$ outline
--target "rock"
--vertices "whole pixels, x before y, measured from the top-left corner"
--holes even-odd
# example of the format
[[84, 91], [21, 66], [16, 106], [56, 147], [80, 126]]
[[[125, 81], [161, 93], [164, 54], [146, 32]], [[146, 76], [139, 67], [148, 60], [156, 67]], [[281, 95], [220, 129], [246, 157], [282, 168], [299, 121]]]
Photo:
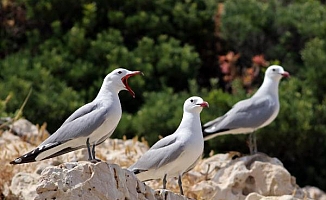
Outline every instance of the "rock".
[[52, 199], [93, 199], [120, 200], [129, 199], [150, 200], [155, 199], [178, 200], [186, 200], [187, 198], [165, 190], [165, 191], [160, 190], [155, 192], [155, 191], [138, 180], [135, 175], [127, 170], [120, 168], [118, 165], [101, 162], [95, 164], [88, 162], [82, 162], [66, 163], [56, 167], [47, 167], [42, 173], [40, 182], [37, 186], [35, 200]]
[[265, 197], [259, 194], [255, 193], [252, 193], [248, 195], [245, 200], [301, 200], [297, 198], [296, 198], [291, 195], [275, 196], [273, 196]]
[[[294, 198], [299, 198], [301, 199], [305, 197], [305, 192], [296, 185], [295, 178], [291, 176], [289, 172], [284, 168], [282, 163], [278, 159], [269, 157], [262, 153], [253, 155], [237, 158], [224, 167], [220, 169], [212, 180], [216, 183], [215, 188], [216, 192], [212, 199], [226, 199], [230, 200], [235, 199], [244, 200], [249, 194], [254, 193], [267, 197], [270, 196], [276, 196], [293, 195]], [[256, 197], [251, 197], [251, 199], [258, 199]], [[208, 198], [208, 196], [204, 196], [204, 198]]]
[[36, 195], [36, 185], [38, 181], [39, 175], [32, 173], [19, 172], [13, 177], [12, 182], [10, 188], [11, 192], [17, 197], [21, 199], [33, 199]]
[[6, 198], [11, 199], [10, 185], [11, 185], [13, 177], [20, 172], [30, 173], [34, 171], [36, 164], [26, 165], [13, 166], [8, 163], [19, 155], [26, 152], [34, 147], [34, 146], [24, 141], [19, 137], [13, 134], [9, 131], [0, 132], [0, 149], [1, 149], [0, 154], [0, 194], [4, 195]]
[[40, 128], [29, 121], [25, 119], [22, 118], [16, 121], [15, 121], [9, 126], [12, 132], [16, 135], [20, 136], [21, 138], [29, 143], [34, 144], [38, 143], [41, 141], [42, 141], [48, 137], [49, 135], [45, 128], [46, 126], [44, 125]]
[[202, 181], [196, 184], [188, 191], [187, 196], [192, 198], [199, 199], [199, 198], [204, 199], [210, 199], [215, 196], [217, 191], [216, 189], [218, 185], [213, 181], [209, 180], [205, 181]]
[[321, 190], [318, 188], [311, 186], [307, 186], [302, 189], [306, 192], [307, 192], [308, 196], [313, 199], [316, 200], [326, 200], [326, 193]]

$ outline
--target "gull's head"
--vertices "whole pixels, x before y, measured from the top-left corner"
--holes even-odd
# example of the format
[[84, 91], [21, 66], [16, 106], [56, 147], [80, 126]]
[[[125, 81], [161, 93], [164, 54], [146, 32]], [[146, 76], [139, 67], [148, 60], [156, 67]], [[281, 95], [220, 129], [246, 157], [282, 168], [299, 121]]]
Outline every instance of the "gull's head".
[[200, 113], [204, 107], [209, 107], [209, 106], [208, 102], [204, 101], [201, 97], [195, 96], [194, 96], [187, 99], [184, 104], [184, 111], [187, 112], [196, 113]]
[[288, 77], [290, 76], [288, 72], [283, 69], [284, 68], [278, 65], [273, 65], [269, 67], [268, 68], [265, 73], [265, 77], [268, 77], [274, 80], [278, 81], [283, 77], [287, 78]]
[[138, 74], [142, 74], [142, 72], [138, 71], [130, 71], [126, 69], [120, 68], [114, 70], [113, 71], [105, 77], [106, 81], [111, 82], [111, 84], [119, 90], [128, 90], [133, 97], [135, 97], [135, 94], [128, 84], [128, 78], [129, 78]]

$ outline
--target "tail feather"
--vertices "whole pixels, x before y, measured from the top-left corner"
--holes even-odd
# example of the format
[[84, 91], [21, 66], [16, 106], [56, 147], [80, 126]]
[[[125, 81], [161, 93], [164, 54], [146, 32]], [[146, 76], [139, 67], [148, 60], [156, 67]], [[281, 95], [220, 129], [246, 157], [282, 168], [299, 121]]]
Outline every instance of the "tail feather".
[[[10, 162], [10, 164], [20, 164], [34, 162], [39, 161], [35, 159], [37, 158], [36, 157], [43, 152], [47, 151], [51, 149], [60, 145], [62, 143], [54, 143], [50, 145], [46, 145], [38, 147], [35, 149], [21, 156]], [[83, 147], [73, 148], [68, 147], [57, 152], [55, 152], [49, 156], [45, 158], [41, 159], [43, 160], [58, 156], [81, 148]]]

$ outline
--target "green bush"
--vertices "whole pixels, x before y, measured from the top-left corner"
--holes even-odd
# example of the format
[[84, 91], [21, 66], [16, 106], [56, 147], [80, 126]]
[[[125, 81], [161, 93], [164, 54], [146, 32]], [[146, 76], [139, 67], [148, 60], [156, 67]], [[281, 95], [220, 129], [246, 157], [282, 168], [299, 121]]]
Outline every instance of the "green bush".
[[45, 122], [51, 122], [50, 127], [56, 126], [57, 128], [62, 122], [62, 118], [84, 103], [80, 98], [76, 91], [69, 87], [63, 82], [54, 78], [40, 63], [33, 63], [28, 57], [26, 53], [23, 52], [11, 55], [6, 57], [1, 63], [0, 99], [5, 99], [9, 94], [13, 94], [10, 100], [6, 105], [7, 112], [13, 113], [20, 108], [29, 92], [32, 87], [32, 93], [23, 111], [23, 116], [36, 123], [42, 124]]

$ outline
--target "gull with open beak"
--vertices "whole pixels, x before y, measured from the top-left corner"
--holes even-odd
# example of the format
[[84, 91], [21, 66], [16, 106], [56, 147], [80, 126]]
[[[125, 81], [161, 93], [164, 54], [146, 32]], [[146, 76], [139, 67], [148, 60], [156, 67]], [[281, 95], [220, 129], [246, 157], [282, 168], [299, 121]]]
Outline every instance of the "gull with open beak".
[[122, 112], [120, 101], [118, 94], [121, 90], [128, 90], [134, 98], [135, 94], [129, 86], [127, 81], [129, 77], [142, 73], [139, 71], [130, 71], [126, 69], [119, 68], [114, 70], [105, 77], [102, 85], [98, 94], [94, 100], [78, 109], [63, 123], [59, 129], [37, 147], [33, 150], [15, 159], [11, 164], [19, 164], [33, 162], [42, 160], [58, 156], [81, 148], [87, 148], [89, 160], [93, 162], [101, 161], [95, 158], [95, 146], [100, 144], [110, 137], [116, 128], [121, 118]]

